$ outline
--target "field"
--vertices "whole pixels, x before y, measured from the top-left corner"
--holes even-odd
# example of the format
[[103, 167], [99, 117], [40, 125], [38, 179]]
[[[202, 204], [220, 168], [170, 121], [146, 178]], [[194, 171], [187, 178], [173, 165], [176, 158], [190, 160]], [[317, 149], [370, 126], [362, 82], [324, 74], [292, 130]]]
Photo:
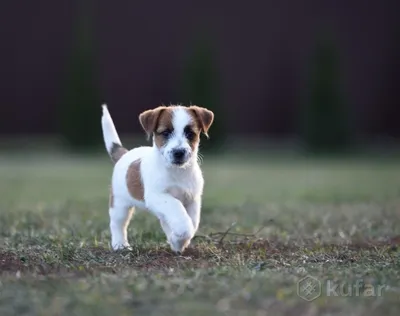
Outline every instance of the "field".
[[[181, 257], [171, 254], [156, 218], [143, 212], [137, 212], [130, 225], [129, 238], [134, 250], [114, 253], [110, 250], [107, 207], [109, 179], [112, 165], [105, 154], [94, 157], [65, 157], [54, 155], [0, 155], [0, 315], [288, 315], [398, 315], [400, 306], [400, 160], [379, 158], [313, 159], [282, 157], [205, 158], [203, 165], [206, 184], [200, 229], [191, 247]], [[300, 281], [307, 275], [314, 277]]]

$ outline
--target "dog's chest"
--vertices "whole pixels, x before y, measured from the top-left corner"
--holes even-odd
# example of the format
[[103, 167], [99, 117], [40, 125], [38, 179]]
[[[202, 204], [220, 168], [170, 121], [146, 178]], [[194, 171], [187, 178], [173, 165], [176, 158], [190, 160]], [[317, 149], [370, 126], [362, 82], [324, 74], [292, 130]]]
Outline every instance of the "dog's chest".
[[188, 203], [189, 201], [193, 199], [193, 193], [181, 187], [176, 186], [172, 186], [167, 189], [167, 192], [175, 198], [182, 202], [184, 205]]
[[199, 189], [200, 184], [197, 178], [193, 174], [189, 176], [175, 177], [171, 178], [169, 182], [170, 182], [166, 190], [170, 194], [174, 197], [179, 200], [184, 204], [189, 203], [194, 197]]

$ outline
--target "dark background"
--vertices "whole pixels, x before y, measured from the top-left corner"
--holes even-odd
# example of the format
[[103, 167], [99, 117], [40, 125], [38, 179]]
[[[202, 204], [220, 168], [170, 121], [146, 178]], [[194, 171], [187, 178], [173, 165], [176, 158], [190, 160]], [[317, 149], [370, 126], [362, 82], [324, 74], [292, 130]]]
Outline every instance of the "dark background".
[[[297, 1], [292, 0], [235, 2], [231, 1], [112, 1], [100, 0], [87, 3], [86, 10], [78, 6], [79, 1], [3, 1], [0, 9], [1, 31], [1, 82], [0, 132], [3, 136], [12, 135], [60, 134], [60, 120], [75, 121], [62, 110], [80, 103], [64, 96], [72, 91], [66, 83], [71, 76], [82, 77], [71, 64], [79, 33], [79, 15], [90, 27], [91, 35], [86, 41], [90, 47], [92, 65], [90, 81], [96, 96], [89, 101], [86, 119], [92, 118], [94, 126], [99, 126], [100, 104], [106, 101], [120, 133], [134, 133], [142, 131], [136, 117], [142, 111], [162, 104], [197, 102], [189, 98], [186, 87], [188, 62], [202, 44], [207, 42], [213, 62], [213, 104], [198, 104], [215, 110], [226, 134], [261, 135], [266, 138], [289, 138], [299, 134], [300, 119], [311, 90], [309, 82], [318, 38], [329, 38], [336, 55], [337, 85], [353, 139], [389, 138], [393, 140], [400, 138], [399, 109], [400, 56], [399, 35], [399, 1], [319, 1], [315, 0]], [[74, 95], [82, 95], [78, 87]], [[84, 85], [90, 79], [82, 79]]]

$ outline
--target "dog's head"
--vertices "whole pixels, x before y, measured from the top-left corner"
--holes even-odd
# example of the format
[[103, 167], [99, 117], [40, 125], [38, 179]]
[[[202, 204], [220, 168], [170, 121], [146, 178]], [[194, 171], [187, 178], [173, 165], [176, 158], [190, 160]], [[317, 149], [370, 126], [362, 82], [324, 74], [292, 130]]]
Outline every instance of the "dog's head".
[[213, 112], [205, 108], [197, 106], [191, 106], [187, 107], [181, 106], [161, 106], [154, 109], [145, 111], [139, 115], [139, 120], [143, 128], [146, 132], [149, 138], [153, 135], [153, 140], [154, 144], [158, 149], [166, 161], [167, 165], [173, 166], [184, 167], [193, 159], [197, 159], [197, 155], [200, 138], [200, 134], [203, 133], [208, 137], [208, 131], [214, 119]]

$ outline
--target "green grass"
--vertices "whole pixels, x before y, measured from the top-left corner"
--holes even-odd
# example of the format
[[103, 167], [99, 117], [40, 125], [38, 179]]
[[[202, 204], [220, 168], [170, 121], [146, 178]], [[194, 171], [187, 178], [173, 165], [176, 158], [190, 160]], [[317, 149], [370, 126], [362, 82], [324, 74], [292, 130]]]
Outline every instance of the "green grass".
[[[171, 253], [156, 219], [145, 212], [137, 212], [130, 225], [129, 238], [134, 250], [114, 253], [110, 250], [107, 207], [109, 179], [112, 167], [106, 155], [91, 158], [29, 155], [3, 156], [0, 160], [0, 315], [282, 315], [397, 315], [400, 308], [400, 160], [354, 158], [342, 159], [307, 160], [303, 158], [260, 157], [252, 159], [206, 158], [204, 164], [206, 184], [200, 229], [191, 247], [180, 257]], [[322, 283], [322, 296], [310, 302], [298, 297], [297, 282], [307, 275], [312, 275]], [[337, 297], [329, 296], [325, 289], [328, 282], [346, 285]], [[379, 296], [366, 297], [361, 294], [371, 287], [385, 286]], [[353, 286], [353, 294], [346, 296], [347, 285]], [[361, 287], [358, 293], [354, 286], [358, 281]]]

